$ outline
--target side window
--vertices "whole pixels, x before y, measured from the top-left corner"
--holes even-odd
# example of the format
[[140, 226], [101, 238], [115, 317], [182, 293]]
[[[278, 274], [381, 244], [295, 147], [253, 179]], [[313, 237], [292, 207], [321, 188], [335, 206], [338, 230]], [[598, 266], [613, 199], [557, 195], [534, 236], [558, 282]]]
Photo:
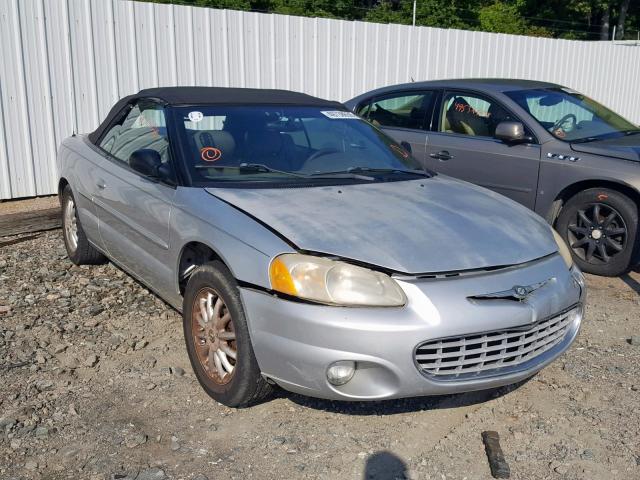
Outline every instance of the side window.
[[99, 146], [119, 160], [126, 163], [133, 152], [142, 149], [152, 149], [157, 151], [160, 155], [163, 163], [167, 163], [169, 159], [169, 144], [167, 133], [164, 109], [160, 106], [152, 102], [138, 102], [130, 111], [124, 120], [119, 124], [114, 125], [106, 134], [101, 141]]
[[371, 104], [371, 100], [367, 100], [366, 102], [359, 105], [356, 110], [355, 113], [359, 116], [365, 119], [368, 119], [369, 112]]
[[433, 92], [408, 93], [404, 92], [375, 99], [362, 110], [357, 113], [376, 126], [389, 127], [396, 127], [425, 130], [425, 117], [433, 96]]
[[513, 116], [496, 102], [477, 96], [461, 93], [452, 92], [445, 95], [439, 126], [439, 131], [443, 132], [485, 137], [493, 137], [497, 125], [503, 121], [514, 120]]

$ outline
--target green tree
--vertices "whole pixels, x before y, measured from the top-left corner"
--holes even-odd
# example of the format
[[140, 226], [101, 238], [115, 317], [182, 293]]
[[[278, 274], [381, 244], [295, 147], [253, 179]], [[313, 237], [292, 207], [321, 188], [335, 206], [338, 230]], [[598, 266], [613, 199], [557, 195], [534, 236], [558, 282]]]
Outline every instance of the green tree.
[[[459, 12], [455, 1], [447, 0], [418, 0], [416, 11], [416, 25], [439, 27], [442, 28], [470, 28], [470, 24], [463, 19]], [[368, 12], [365, 18], [368, 21], [387, 23], [395, 23], [410, 24], [412, 21], [413, 9], [413, 0], [407, 0], [394, 1], [386, 0], [381, 0], [373, 9]]]
[[505, 3], [501, 1], [496, 1], [495, 3], [481, 8], [479, 14], [480, 30], [491, 32], [511, 34], [525, 34], [528, 29], [527, 21], [523, 17], [517, 5]]
[[[524, 0], [417, 0], [416, 25], [450, 28], [471, 29], [503, 33], [577, 39], [610, 39], [615, 24], [617, 38], [636, 38], [640, 21], [640, 1], [635, 0]], [[388, 23], [411, 24], [413, 11], [413, 0], [145, 0], [163, 3], [173, 3], [207, 7], [257, 11], [315, 17], [325, 17]]]

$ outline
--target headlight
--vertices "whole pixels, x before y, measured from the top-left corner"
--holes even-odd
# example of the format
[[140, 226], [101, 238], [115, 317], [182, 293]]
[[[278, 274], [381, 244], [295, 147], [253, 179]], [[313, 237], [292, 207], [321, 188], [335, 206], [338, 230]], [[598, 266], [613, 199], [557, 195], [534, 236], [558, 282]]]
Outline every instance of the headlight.
[[565, 242], [559, 234], [552, 228], [551, 229], [558, 247], [558, 251], [562, 257], [565, 263], [569, 269], [573, 266], [573, 260], [571, 252]]
[[305, 299], [327, 304], [349, 306], [403, 306], [406, 302], [406, 298], [401, 288], [392, 278], [385, 274], [339, 261], [330, 260], [325, 258], [300, 254], [283, 254], [273, 259], [269, 270], [271, 286], [275, 291]]

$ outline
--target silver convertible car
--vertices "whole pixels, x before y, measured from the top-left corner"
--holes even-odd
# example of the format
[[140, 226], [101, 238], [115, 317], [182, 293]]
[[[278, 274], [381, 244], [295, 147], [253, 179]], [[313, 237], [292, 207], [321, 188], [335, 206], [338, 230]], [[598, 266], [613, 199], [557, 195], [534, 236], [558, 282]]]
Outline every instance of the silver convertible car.
[[70, 259], [77, 264], [94, 264], [110, 259], [183, 313], [184, 335], [193, 370], [208, 395], [229, 406], [246, 406], [265, 398], [274, 384], [305, 395], [342, 400], [367, 400], [442, 394], [490, 388], [524, 380], [558, 357], [576, 338], [583, 316], [584, 280], [565, 245], [544, 220], [518, 204], [491, 191], [421, 169], [406, 149], [340, 104], [288, 91], [178, 87], [145, 90], [119, 101], [96, 132], [69, 137], [62, 143], [58, 157], [64, 239]]

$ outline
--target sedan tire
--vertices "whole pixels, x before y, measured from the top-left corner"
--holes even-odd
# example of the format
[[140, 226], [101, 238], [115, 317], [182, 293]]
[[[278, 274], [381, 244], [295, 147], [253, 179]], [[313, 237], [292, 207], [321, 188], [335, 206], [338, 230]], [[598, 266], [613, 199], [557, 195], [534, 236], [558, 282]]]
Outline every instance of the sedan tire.
[[561, 211], [556, 224], [556, 228], [571, 249], [574, 260], [581, 270], [593, 274], [605, 276], [618, 276], [628, 272], [637, 262], [637, 249], [638, 207], [633, 201], [623, 194], [614, 190], [599, 188], [593, 188], [582, 191], [569, 199]]
[[64, 189], [61, 198], [61, 205], [63, 238], [69, 259], [76, 265], [95, 265], [104, 263], [108, 260], [103, 254], [90, 244], [82, 227], [77, 211], [77, 205], [70, 186], [68, 184]]
[[215, 261], [201, 266], [190, 276], [185, 292], [183, 303], [183, 325], [187, 349], [192, 367], [200, 384], [213, 399], [229, 407], [245, 407], [259, 402], [268, 397], [272, 388], [262, 376], [253, 349], [237, 283], [227, 268], [220, 262]]

